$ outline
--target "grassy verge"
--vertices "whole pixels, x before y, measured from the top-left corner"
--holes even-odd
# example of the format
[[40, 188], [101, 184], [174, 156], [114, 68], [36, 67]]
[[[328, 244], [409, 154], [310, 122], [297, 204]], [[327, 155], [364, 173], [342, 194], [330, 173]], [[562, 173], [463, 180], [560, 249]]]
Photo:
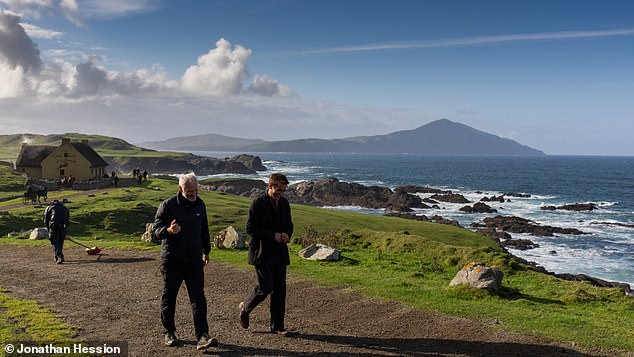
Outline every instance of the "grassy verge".
[[6, 343], [19, 341], [41, 343], [66, 342], [72, 341], [76, 335], [76, 329], [56, 317], [54, 311], [43, 307], [34, 301], [18, 299], [10, 295], [7, 291], [0, 287], [0, 340]]
[[[526, 269], [486, 237], [462, 228], [409, 220], [292, 205], [295, 225], [290, 272], [294, 275], [325, 285], [350, 288], [377, 298], [398, 301], [413, 307], [458, 316], [473, 317], [496, 328], [571, 342], [582, 348], [601, 348], [615, 355], [634, 352], [634, 319], [634, 298], [625, 296], [620, 290], [596, 288], [586, 283], [564, 281]], [[152, 178], [141, 187], [127, 188], [75, 199], [67, 204], [71, 212], [69, 235], [89, 245], [110, 248], [159, 249], [139, 241], [147, 222], [152, 222], [158, 203], [176, 193], [176, 183]], [[250, 199], [216, 192], [202, 191], [201, 196], [207, 204], [211, 231], [216, 232], [230, 225], [243, 232]], [[505, 273], [502, 292], [496, 295], [461, 287], [448, 287], [449, 282], [460, 268], [472, 260], [497, 267]], [[344, 257], [341, 261], [326, 263], [301, 260], [296, 253], [301, 247], [298, 243], [309, 238], [322, 240], [341, 249]], [[0, 234], [4, 236], [11, 231], [27, 230], [40, 225], [43, 208], [19, 207], [6, 216], [0, 216]], [[246, 269], [246, 251], [214, 250], [211, 259]], [[2, 238], [0, 242], [15, 244], [48, 244], [15, 238]]]

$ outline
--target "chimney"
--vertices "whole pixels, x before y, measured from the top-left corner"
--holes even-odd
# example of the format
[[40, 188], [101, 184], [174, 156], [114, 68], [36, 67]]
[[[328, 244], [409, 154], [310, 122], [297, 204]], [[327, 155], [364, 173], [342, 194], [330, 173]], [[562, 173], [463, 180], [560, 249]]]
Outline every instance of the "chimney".
[[83, 139], [79, 141], [83, 144], [87, 144], [86, 145], [88, 144], [88, 140], [87, 139]]
[[70, 138], [62, 138], [62, 145], [66, 145], [70, 144]]

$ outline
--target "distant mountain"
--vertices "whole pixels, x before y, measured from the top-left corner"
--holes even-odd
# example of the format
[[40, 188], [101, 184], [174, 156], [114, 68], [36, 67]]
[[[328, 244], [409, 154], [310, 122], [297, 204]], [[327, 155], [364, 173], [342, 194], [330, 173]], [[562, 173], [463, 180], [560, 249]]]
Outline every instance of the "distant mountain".
[[158, 150], [200, 151], [240, 151], [242, 147], [267, 143], [263, 140], [238, 138], [214, 134], [179, 137], [173, 138], [163, 141], [157, 141], [140, 143], [139, 146]]
[[445, 119], [441, 119], [427, 124], [415, 129], [399, 131], [384, 135], [351, 137], [340, 139], [318, 139], [314, 138], [283, 141], [269, 141], [232, 138], [213, 134], [175, 138], [160, 142], [139, 144], [145, 147], [168, 150], [232, 151], [257, 152], [345, 152], [368, 153], [400, 153], [446, 155], [498, 155], [521, 156], [538, 156], [545, 155], [542, 151], [520, 144], [515, 141], [507, 139], [475, 129], [466, 125]]

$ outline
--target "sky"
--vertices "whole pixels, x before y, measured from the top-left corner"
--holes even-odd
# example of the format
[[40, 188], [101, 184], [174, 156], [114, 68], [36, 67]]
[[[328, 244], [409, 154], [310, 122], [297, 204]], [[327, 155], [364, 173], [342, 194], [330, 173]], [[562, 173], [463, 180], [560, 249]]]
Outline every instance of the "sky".
[[634, 1], [624, 0], [439, 1], [369, 0], [154, 0], [0, 0], [0, 134], [76, 132], [114, 136], [134, 143], [210, 133], [244, 138], [279, 140], [377, 135], [411, 129], [444, 118], [539, 149], [550, 155], [634, 155]]

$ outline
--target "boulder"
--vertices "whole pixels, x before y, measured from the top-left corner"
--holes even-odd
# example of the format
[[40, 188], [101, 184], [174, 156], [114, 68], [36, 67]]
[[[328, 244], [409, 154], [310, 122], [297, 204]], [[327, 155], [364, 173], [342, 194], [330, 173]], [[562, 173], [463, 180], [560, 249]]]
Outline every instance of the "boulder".
[[451, 193], [449, 194], [435, 194], [430, 197], [432, 199], [439, 201], [451, 203], [468, 203], [471, 201], [468, 201], [463, 195]]
[[37, 240], [44, 239], [48, 239], [48, 230], [45, 226], [40, 228], [34, 228], [31, 232], [29, 238], [30, 239]]
[[574, 203], [576, 204], [571, 204], [559, 206], [543, 206], [539, 208], [542, 210], [559, 210], [582, 211], [591, 211], [598, 208], [597, 204], [593, 203]]
[[340, 260], [341, 255], [341, 251], [337, 249], [329, 247], [323, 244], [318, 243], [314, 243], [303, 249], [299, 251], [298, 255], [303, 258], [308, 260], [329, 261], [336, 261]]
[[146, 229], [144, 233], [142, 234], [141, 239], [144, 242], [150, 243], [161, 244], [161, 241], [155, 238], [153, 233], [154, 227], [154, 223], [146, 223], [145, 225]]
[[449, 284], [453, 286], [461, 284], [465, 284], [471, 287], [479, 289], [485, 289], [493, 293], [497, 293], [502, 285], [502, 280], [504, 275], [502, 271], [480, 264], [470, 263], [459, 271]]
[[459, 211], [467, 213], [497, 213], [497, 210], [492, 208], [486, 204], [482, 202], [478, 202], [471, 206], [467, 205], [459, 209]]
[[484, 227], [493, 229], [498, 231], [502, 231], [514, 233], [528, 233], [534, 236], [553, 236], [555, 233], [560, 234], [567, 234], [578, 235], [587, 234], [574, 228], [564, 228], [549, 226], [541, 226], [532, 221], [520, 217], [510, 216], [497, 216], [483, 219], [482, 224], [473, 223], [472, 226], [478, 228]]
[[235, 227], [229, 226], [218, 233], [214, 238], [214, 244], [216, 248], [223, 249], [241, 249], [245, 247], [245, 243], [242, 234], [235, 230]]
[[479, 228], [477, 231], [483, 234], [489, 238], [497, 243], [500, 243], [502, 239], [503, 240], [509, 240], [513, 238], [507, 232], [501, 231], [497, 231], [496, 229], [492, 228]]
[[520, 250], [525, 250], [534, 249], [539, 247], [539, 244], [537, 244], [527, 239], [510, 239], [503, 241], [499, 244], [503, 247], [515, 249]]
[[497, 202], [504, 203], [505, 201], [505, 200], [503, 195], [497, 196], [494, 195], [490, 197], [484, 197], [479, 201], [484, 202]]

